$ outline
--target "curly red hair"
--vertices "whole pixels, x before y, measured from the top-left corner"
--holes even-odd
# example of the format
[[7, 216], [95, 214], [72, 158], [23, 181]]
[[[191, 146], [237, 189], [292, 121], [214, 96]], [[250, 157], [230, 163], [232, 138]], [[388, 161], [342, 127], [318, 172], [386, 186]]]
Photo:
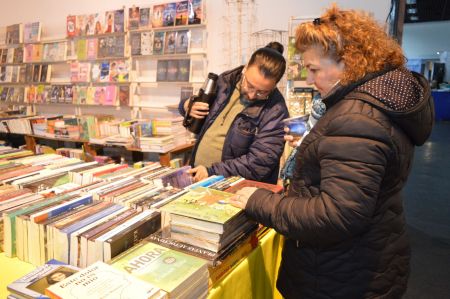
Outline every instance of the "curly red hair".
[[319, 47], [325, 55], [337, 61], [343, 61], [345, 65], [343, 76], [341, 79], [341, 84], [347, 84], [357, 81], [362, 78], [367, 74], [380, 71], [390, 67], [399, 67], [405, 65], [405, 58], [402, 50], [400, 46], [395, 40], [388, 36], [381, 26], [371, 17], [366, 13], [353, 10], [340, 10], [334, 3], [321, 17], [313, 22], [302, 23], [297, 27], [296, 34], [296, 48], [302, 53], [310, 48]]

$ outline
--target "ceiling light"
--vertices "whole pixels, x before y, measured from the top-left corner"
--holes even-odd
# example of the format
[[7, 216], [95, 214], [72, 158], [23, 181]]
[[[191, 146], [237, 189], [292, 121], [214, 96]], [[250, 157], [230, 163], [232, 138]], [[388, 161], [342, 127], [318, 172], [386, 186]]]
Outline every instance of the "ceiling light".
[[407, 11], [408, 14], [416, 14], [417, 13], [417, 9], [415, 8], [408, 8]]
[[419, 17], [414, 15], [412, 15], [411, 17], [410, 15], [410, 20], [413, 21], [418, 21], [419, 19]]

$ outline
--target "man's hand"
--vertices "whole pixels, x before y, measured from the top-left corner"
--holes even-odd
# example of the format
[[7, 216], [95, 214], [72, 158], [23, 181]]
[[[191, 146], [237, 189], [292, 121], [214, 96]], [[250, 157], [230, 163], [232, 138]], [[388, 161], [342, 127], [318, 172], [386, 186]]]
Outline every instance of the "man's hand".
[[235, 196], [234, 196], [229, 200], [230, 204], [238, 208], [245, 209], [245, 208], [247, 204], [248, 200], [251, 196], [258, 188], [254, 187], [245, 187], [237, 191]]
[[[200, 102], [194, 102], [191, 110], [189, 115], [192, 117], [199, 119], [203, 119], [204, 118], [208, 115], [209, 111], [209, 105], [208, 103]], [[185, 112], [186, 110], [187, 112], [190, 101], [191, 100], [186, 100], [188, 101], [185, 101], [184, 106]]]
[[289, 129], [288, 127], [284, 127], [284, 132], [285, 130], [286, 134], [284, 137], [284, 140], [288, 142], [289, 146], [293, 147], [297, 147], [299, 144], [300, 138], [292, 135], [289, 135]]
[[193, 176], [194, 182], [197, 182], [202, 180], [208, 177], [208, 172], [206, 167], [202, 165], [200, 165], [196, 167], [188, 170], [187, 173], [191, 174]]

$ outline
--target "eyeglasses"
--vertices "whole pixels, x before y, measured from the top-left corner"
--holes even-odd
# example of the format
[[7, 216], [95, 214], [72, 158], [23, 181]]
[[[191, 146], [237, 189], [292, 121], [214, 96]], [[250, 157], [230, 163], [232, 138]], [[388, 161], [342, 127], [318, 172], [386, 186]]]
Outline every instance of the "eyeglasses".
[[242, 83], [241, 85], [243, 90], [248, 93], [253, 93], [255, 94], [255, 98], [258, 99], [264, 100], [268, 98], [270, 94], [273, 90], [265, 90], [267, 91], [258, 90], [250, 83], [248, 81], [245, 75], [246, 74], [243, 74], [242, 79]]

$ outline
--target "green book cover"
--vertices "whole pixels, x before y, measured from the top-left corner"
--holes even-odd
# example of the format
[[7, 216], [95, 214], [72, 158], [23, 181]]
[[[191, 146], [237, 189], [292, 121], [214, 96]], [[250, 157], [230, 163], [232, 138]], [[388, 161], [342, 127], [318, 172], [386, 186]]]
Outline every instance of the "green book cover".
[[203, 187], [197, 187], [166, 205], [161, 208], [162, 211], [198, 219], [206, 221], [224, 224], [241, 212], [242, 210], [229, 204], [228, 199], [234, 196], [234, 194]]
[[206, 269], [206, 261], [177, 251], [166, 248], [150, 242], [144, 242], [118, 256], [112, 262], [112, 266], [120, 270], [128, 273], [140, 279], [150, 283], [170, 293], [174, 292], [180, 292], [176, 288], [189, 287], [192, 276], [201, 276]]

